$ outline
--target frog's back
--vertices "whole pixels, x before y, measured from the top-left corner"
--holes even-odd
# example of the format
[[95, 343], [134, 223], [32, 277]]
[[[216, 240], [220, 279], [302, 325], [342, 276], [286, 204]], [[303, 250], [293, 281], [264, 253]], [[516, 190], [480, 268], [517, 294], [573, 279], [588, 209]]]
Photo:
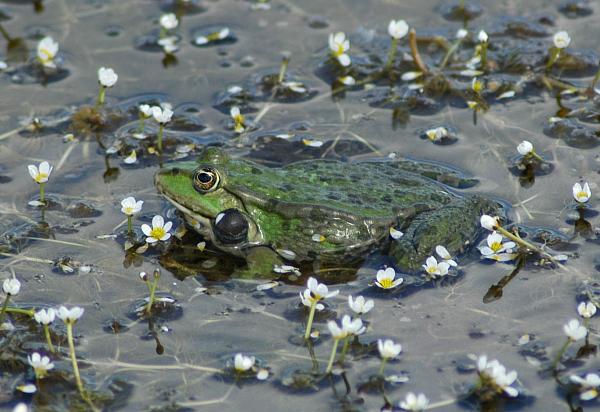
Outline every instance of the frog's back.
[[254, 193], [256, 198], [269, 199], [272, 203], [318, 206], [332, 209], [358, 217], [369, 219], [391, 219], [406, 212], [412, 214], [427, 210], [434, 209], [451, 202], [456, 196], [441, 185], [429, 179], [402, 169], [394, 162], [365, 162], [349, 163], [331, 160], [312, 160], [290, 164], [282, 168], [267, 168], [259, 166], [251, 166], [247, 168], [234, 168], [228, 171], [229, 185]]

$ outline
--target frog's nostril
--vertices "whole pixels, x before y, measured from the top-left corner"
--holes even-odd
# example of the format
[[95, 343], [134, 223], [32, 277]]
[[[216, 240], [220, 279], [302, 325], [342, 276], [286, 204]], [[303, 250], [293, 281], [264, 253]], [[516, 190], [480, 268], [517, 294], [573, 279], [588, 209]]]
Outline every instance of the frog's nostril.
[[213, 227], [214, 234], [217, 239], [224, 244], [235, 244], [243, 242], [247, 240], [249, 225], [247, 219], [239, 210], [231, 208], [220, 213], [216, 216]]
[[171, 174], [174, 176], [175, 176], [179, 175], [180, 171], [180, 169], [178, 168], [174, 168], [171, 170]]

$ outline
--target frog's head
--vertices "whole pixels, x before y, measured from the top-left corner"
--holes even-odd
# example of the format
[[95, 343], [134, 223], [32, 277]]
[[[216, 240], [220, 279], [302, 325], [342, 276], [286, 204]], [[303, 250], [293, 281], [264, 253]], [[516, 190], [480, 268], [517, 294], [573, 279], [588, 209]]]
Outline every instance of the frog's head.
[[229, 250], [233, 253], [248, 245], [258, 245], [264, 243], [261, 232], [252, 218], [246, 211], [239, 193], [239, 188], [235, 189], [228, 185], [228, 171], [239, 172], [240, 168], [248, 167], [249, 163], [242, 160], [231, 159], [223, 150], [216, 148], [206, 148], [196, 161], [180, 162], [172, 166], [159, 170], [155, 176], [155, 183], [158, 190], [162, 194], [185, 215], [186, 219], [193, 227], [220, 247]]

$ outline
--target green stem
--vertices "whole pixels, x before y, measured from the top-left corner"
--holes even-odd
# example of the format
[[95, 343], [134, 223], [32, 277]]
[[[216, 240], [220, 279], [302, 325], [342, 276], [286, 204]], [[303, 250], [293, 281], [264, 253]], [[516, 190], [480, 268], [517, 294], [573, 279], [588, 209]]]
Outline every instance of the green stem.
[[39, 190], [40, 202], [44, 203], [45, 201], [45, 183], [40, 183], [39, 186]]
[[559, 49], [555, 47], [550, 48], [549, 57], [546, 67], [546, 72], [548, 73], [558, 58], [560, 54], [560, 49]]
[[390, 70], [393, 64], [398, 44], [399, 40], [400, 39], [392, 38], [391, 43], [390, 49], [388, 55], [387, 61], [384, 69], [386, 72]]
[[0, 311], [0, 324], [1, 326], [4, 319], [8, 304], [10, 299], [10, 295], [8, 294], [7, 294], [1, 310]]
[[569, 337], [557, 354], [555, 358], [552, 363], [552, 370], [556, 373], [556, 369], [565, 352], [569, 346], [572, 342], [572, 341]]
[[325, 373], [327, 374], [331, 373], [333, 365], [337, 351], [339, 340], [334, 338], [334, 342], [331, 354], [330, 355], [329, 361]]
[[278, 82], [280, 85], [283, 81], [285, 77], [289, 63], [289, 59], [288, 57], [284, 57], [282, 60], [278, 77]]
[[542, 162], [545, 160], [533, 150], [530, 152], [530, 156]]
[[499, 232], [511, 240], [527, 248], [537, 252], [545, 256], [553, 262], [561, 264], [555, 260], [553, 256], [544, 251], [538, 247], [517, 236], [500, 226], [499, 226], [494, 229]]
[[67, 334], [68, 342], [69, 346], [70, 356], [78, 390], [83, 399], [87, 399], [81, 379], [77, 362], [75, 351], [73, 335], [73, 322], [68, 321], [66, 327], [67, 325]]
[[143, 114], [141, 112], [139, 115], [139, 122], [138, 131], [139, 133], [143, 133], [145, 129], [145, 125], [144, 124], [145, 118]]
[[9, 42], [12, 40], [9, 34], [8, 33], [0, 23], [0, 33], [8, 43]]
[[599, 79], [600, 81], [600, 68], [596, 73], [592, 81], [590, 88], [593, 90], [595, 87], [598, 81]]
[[55, 353], [55, 351], [54, 347], [52, 343], [50, 334], [49, 325], [43, 325], [44, 331], [44, 332], [49, 349], [52, 353]]
[[383, 356], [382, 361], [379, 370], [379, 375], [383, 377], [384, 377], [384, 372], [385, 366], [388, 360], [388, 358], [384, 357]]
[[439, 70], [441, 71], [445, 68], [450, 58], [456, 51], [462, 42], [462, 39], [458, 39], [450, 48], [447, 52], [442, 61]]
[[487, 41], [481, 43], [481, 66], [483, 71], [487, 71], [487, 53], [488, 43]]
[[98, 107], [103, 105], [105, 100], [105, 95], [106, 89], [107, 88], [102, 85], [100, 85], [100, 87], [97, 99], [96, 105], [97, 109]]
[[153, 281], [151, 286], [149, 286], [150, 295], [149, 296], [149, 300], [146, 309], [146, 313], [149, 317], [151, 314], [152, 308], [154, 301], [155, 297], [155, 293], [158, 281], [156, 277]]
[[131, 235], [132, 233], [132, 217], [131, 215], [127, 215], [127, 219], [128, 235]]
[[158, 149], [159, 153], [162, 153], [162, 148], [163, 130], [164, 126], [163, 124], [159, 124], [158, 141], [157, 140]]
[[347, 352], [349, 346], [350, 340], [350, 336], [346, 336], [348, 337], [344, 338], [342, 349], [339, 360], [342, 365], [344, 362], [345, 356]]
[[6, 310], [7, 313], [15, 313], [27, 315], [31, 317], [33, 317], [35, 312], [33, 309], [24, 309], [12, 307], [7, 307]]
[[313, 300], [311, 304], [308, 321], [307, 322], [306, 329], [304, 337], [305, 340], [308, 340], [310, 337], [311, 330], [314, 317], [316, 309], [317, 301]]

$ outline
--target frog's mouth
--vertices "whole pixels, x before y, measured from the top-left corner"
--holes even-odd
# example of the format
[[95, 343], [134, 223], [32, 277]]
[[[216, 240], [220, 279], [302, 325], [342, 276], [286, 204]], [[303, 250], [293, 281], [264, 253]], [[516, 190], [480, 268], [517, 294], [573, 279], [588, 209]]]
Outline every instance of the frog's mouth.
[[[246, 214], [236, 209], [239, 214], [243, 215], [244, 219], [247, 224], [247, 231], [245, 236], [234, 239], [230, 237], [226, 238], [217, 234], [214, 226], [216, 220], [198, 213], [190, 209], [164, 194], [162, 195], [183, 214], [187, 223], [191, 226], [205, 238], [210, 240], [215, 246], [232, 254], [241, 256], [248, 247], [263, 245], [265, 243], [262, 234], [253, 220]], [[222, 215], [225, 211], [216, 216]]]

